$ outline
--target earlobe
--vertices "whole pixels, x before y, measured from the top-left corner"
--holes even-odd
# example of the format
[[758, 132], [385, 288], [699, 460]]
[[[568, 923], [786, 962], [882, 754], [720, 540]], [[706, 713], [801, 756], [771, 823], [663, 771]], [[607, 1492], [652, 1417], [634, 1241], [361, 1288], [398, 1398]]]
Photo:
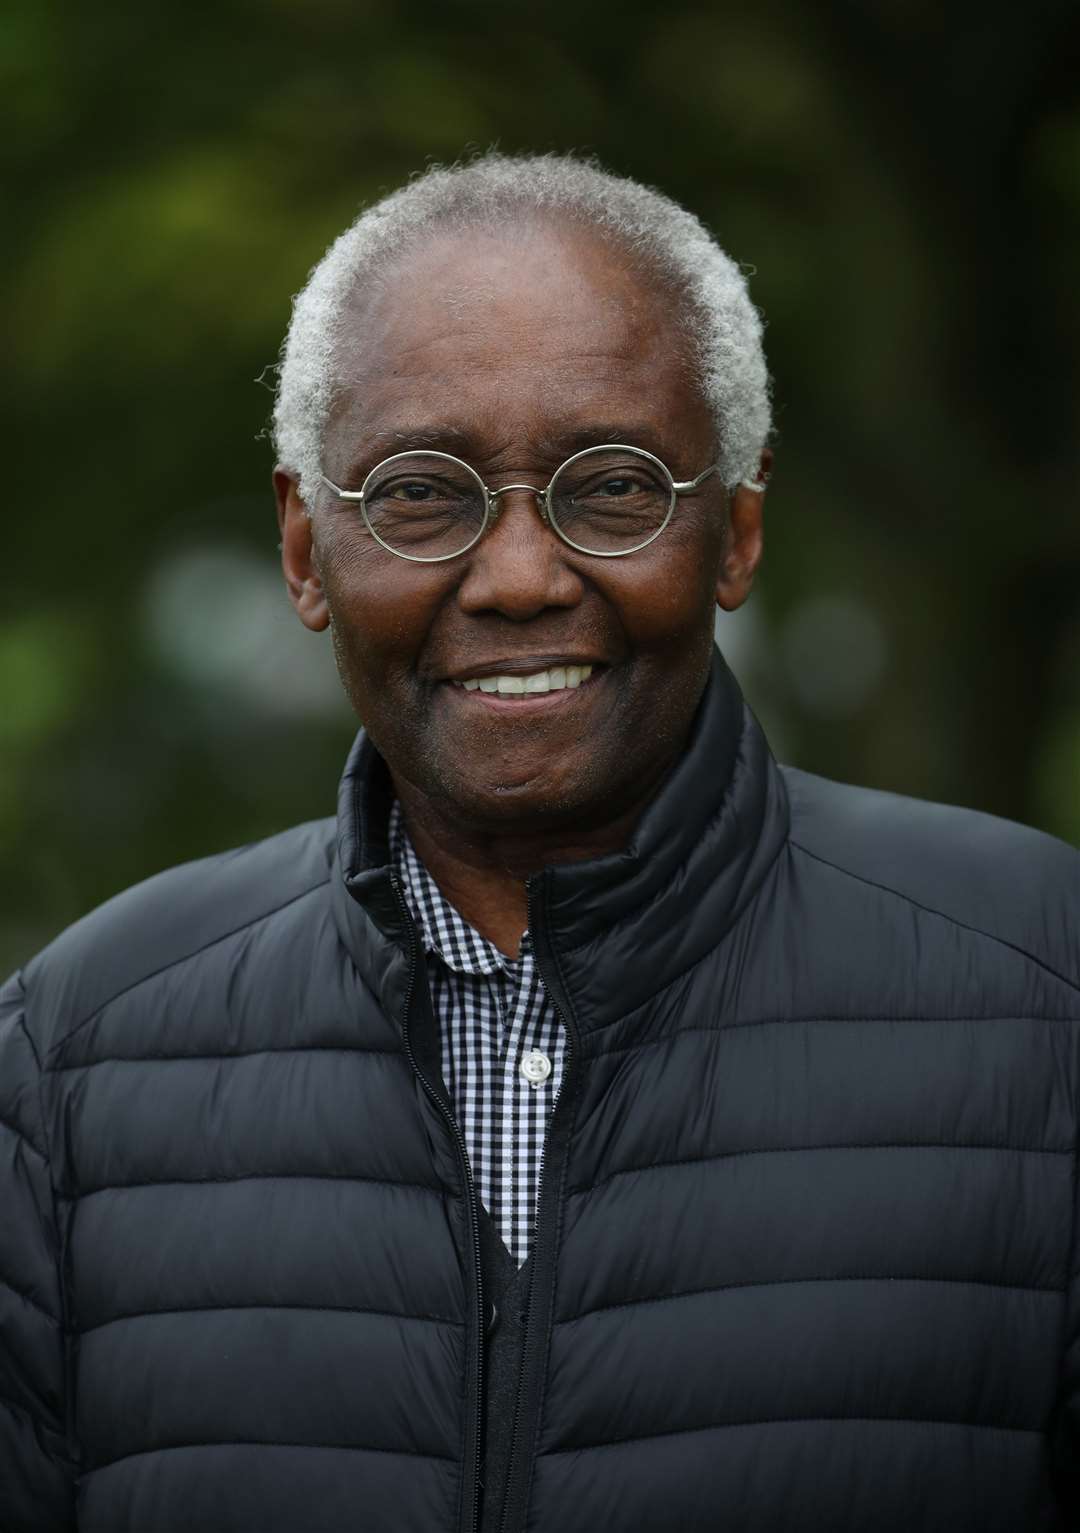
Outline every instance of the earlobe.
[[329, 624], [329, 614], [316, 561], [311, 519], [294, 477], [279, 466], [274, 472], [274, 485], [277, 508], [282, 566], [287, 592], [297, 614], [306, 627], [315, 632], [325, 631]]

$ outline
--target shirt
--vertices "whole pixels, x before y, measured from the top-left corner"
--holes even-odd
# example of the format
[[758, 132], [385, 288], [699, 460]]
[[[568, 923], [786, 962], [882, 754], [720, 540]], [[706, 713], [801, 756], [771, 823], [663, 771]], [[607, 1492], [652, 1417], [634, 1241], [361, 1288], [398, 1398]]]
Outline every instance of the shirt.
[[518, 959], [510, 959], [472, 927], [446, 898], [419, 857], [406, 830], [399, 806], [395, 803], [390, 820], [391, 856], [426, 952], [434, 1012], [440, 1031], [443, 1076], [465, 1143], [477, 1192], [515, 1261], [523, 1263], [531, 1249], [546, 1130], [562, 1081], [566, 1034], [540, 978], [528, 932], [523, 935]]

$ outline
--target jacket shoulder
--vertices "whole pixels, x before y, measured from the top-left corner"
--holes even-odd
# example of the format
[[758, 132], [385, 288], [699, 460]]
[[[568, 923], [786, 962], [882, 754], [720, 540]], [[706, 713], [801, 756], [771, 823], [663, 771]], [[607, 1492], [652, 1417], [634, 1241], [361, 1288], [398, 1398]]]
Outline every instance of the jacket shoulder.
[[262, 841], [168, 869], [120, 893], [69, 927], [25, 966], [23, 977], [27, 1000], [27, 1021], [42, 1057], [51, 1051], [71, 1030], [125, 990], [208, 947], [243, 931], [328, 884], [335, 843], [335, 821], [328, 819], [304, 823]]
[[791, 845], [842, 873], [1020, 950], [1080, 989], [1080, 852], [1050, 835], [989, 814], [841, 784], [786, 767], [782, 769], [791, 807]]

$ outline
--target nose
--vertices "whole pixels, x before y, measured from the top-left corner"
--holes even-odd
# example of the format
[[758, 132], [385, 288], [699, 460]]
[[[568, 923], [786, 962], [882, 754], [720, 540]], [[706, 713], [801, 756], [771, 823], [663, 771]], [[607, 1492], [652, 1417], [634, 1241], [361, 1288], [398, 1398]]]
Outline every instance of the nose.
[[475, 614], [490, 610], [517, 621], [526, 621], [550, 607], [573, 607], [582, 597], [582, 581], [565, 557], [571, 553], [542, 518], [542, 492], [529, 484], [506, 485], [493, 492], [492, 518], [484, 535], [471, 554], [469, 565], [457, 595], [462, 610]]

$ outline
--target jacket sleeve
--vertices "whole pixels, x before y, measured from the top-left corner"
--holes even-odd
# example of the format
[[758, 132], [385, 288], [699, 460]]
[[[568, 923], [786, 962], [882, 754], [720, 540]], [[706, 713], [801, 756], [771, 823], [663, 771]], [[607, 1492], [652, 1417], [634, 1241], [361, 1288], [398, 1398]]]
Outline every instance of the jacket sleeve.
[[[1063, 1525], [1071, 1529], [1080, 1529], [1080, 1145], [1074, 1149], [1072, 1184], [1073, 1200], [1071, 1232], [1068, 1245], [1060, 1385], [1051, 1437], [1051, 1462], [1059, 1505], [1066, 1519]], [[1076, 1072], [1080, 1076], [1080, 1041], [1072, 1049]], [[1080, 1119], [1080, 1104], [1076, 1112]]]
[[0, 1533], [58, 1533], [75, 1528], [74, 1469], [66, 1449], [64, 1392], [65, 1364], [57, 1234], [47, 1142], [39, 1096], [40, 1066], [25, 1020], [23, 988], [17, 976], [0, 989]]

